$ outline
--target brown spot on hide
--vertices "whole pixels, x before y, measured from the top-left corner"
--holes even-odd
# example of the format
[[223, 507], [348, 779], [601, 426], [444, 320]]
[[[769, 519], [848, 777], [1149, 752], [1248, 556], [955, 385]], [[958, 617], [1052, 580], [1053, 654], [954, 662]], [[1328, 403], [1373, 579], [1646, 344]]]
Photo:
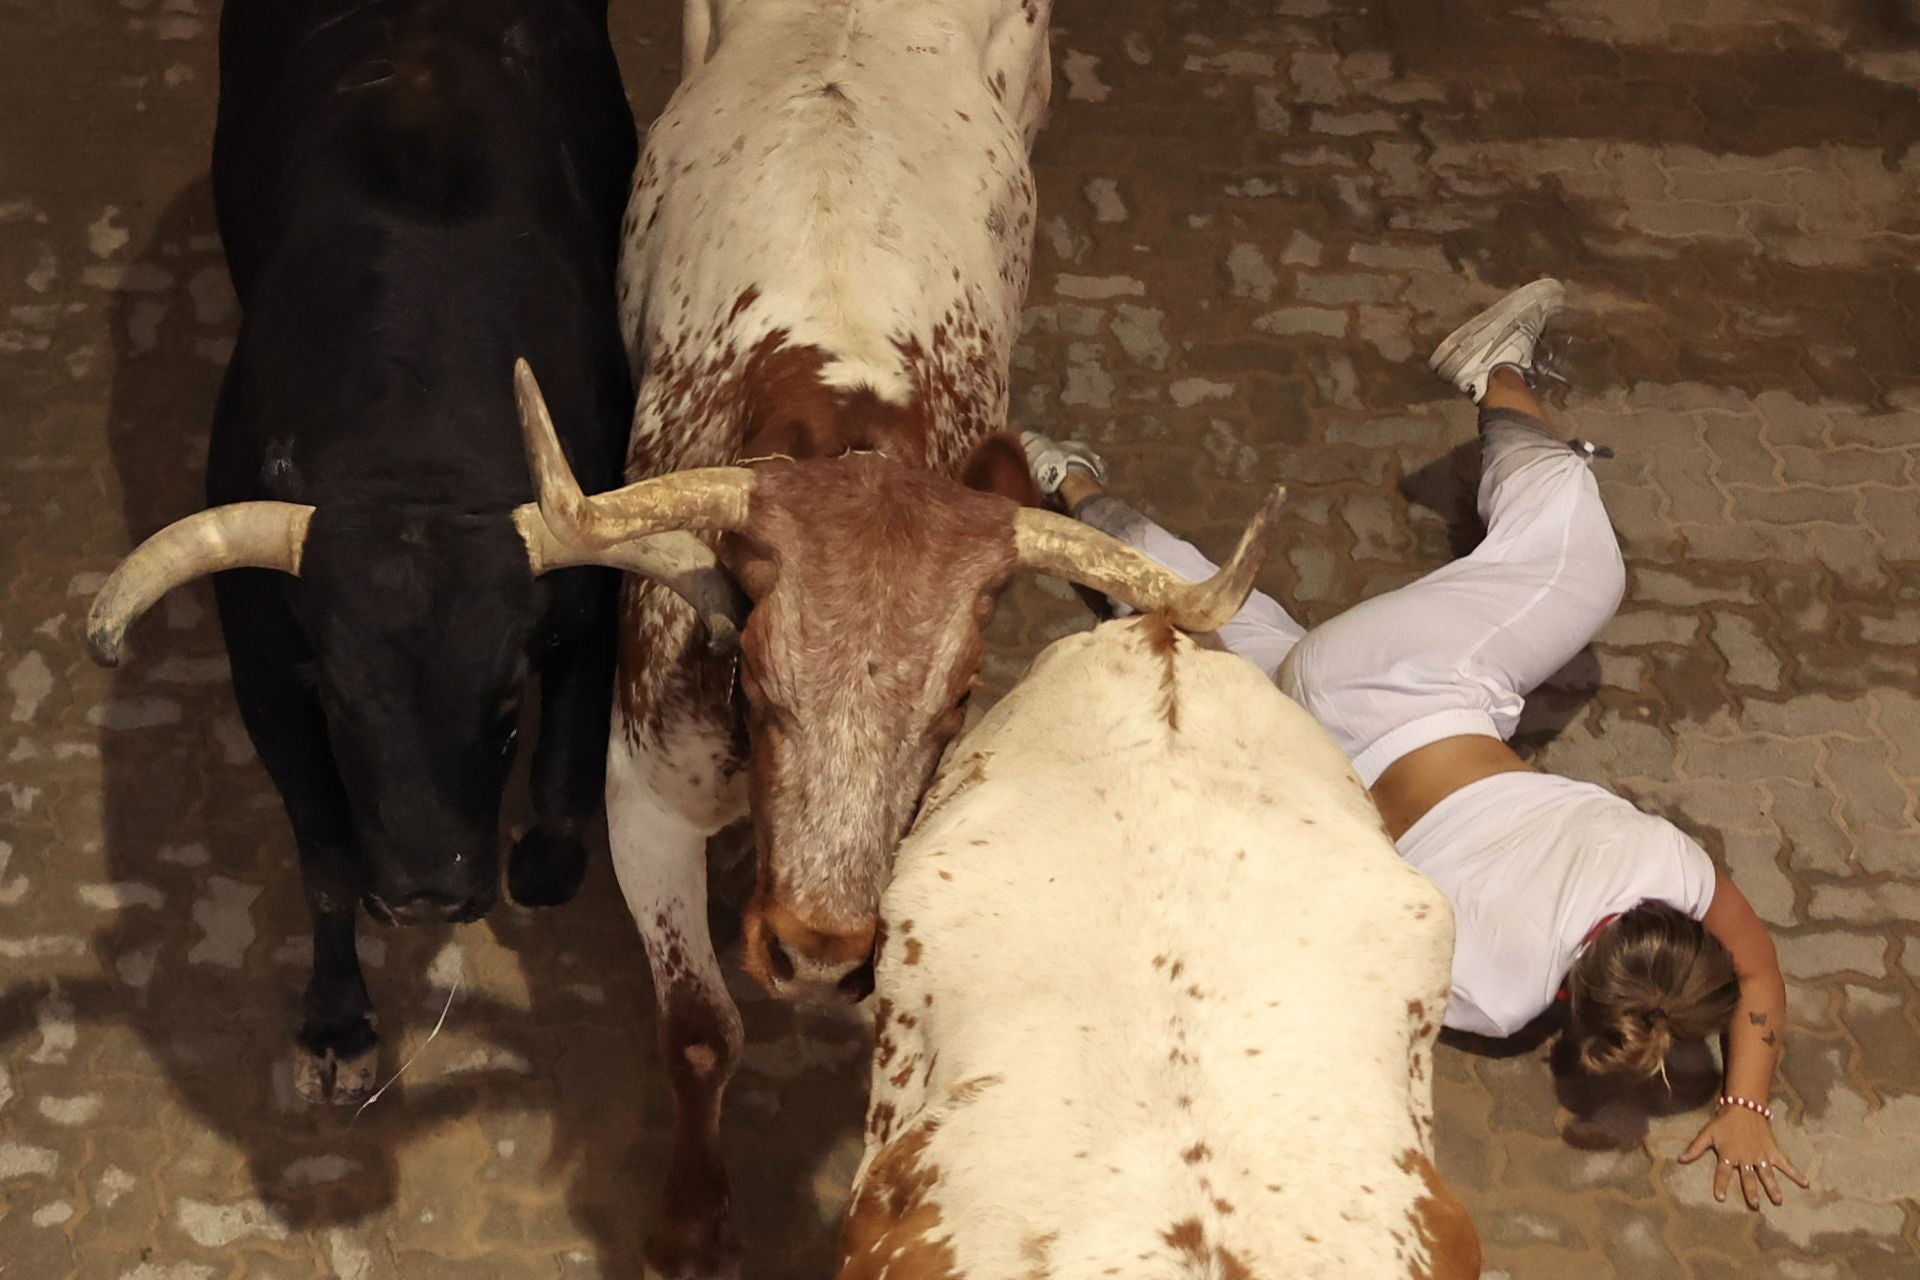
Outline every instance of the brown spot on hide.
[[1210, 1149], [1205, 1142], [1198, 1142], [1181, 1153], [1182, 1160], [1187, 1164], [1194, 1165], [1207, 1160], [1211, 1155]]
[[950, 1243], [930, 1240], [943, 1223], [937, 1198], [938, 1170], [926, 1161], [926, 1150], [938, 1126], [926, 1123], [912, 1129], [884, 1149], [873, 1162], [843, 1221], [840, 1242], [841, 1265], [837, 1280], [927, 1280], [959, 1280], [955, 1256]]
[[919, 963], [923, 945], [916, 939], [908, 939], [905, 944], [903, 962], [907, 966], [914, 966]]
[[1219, 1244], [1209, 1243], [1205, 1230], [1198, 1218], [1189, 1217], [1162, 1232], [1162, 1240], [1197, 1274], [1209, 1274], [1219, 1280], [1253, 1280], [1253, 1274], [1236, 1252]]
[[1177, 1223], [1162, 1233], [1162, 1239], [1171, 1247], [1192, 1257], [1197, 1261], [1204, 1261], [1202, 1254], [1205, 1232], [1198, 1218], [1188, 1218]]
[[1033, 1265], [1035, 1275], [1045, 1276], [1052, 1246], [1059, 1239], [1059, 1231], [1054, 1231], [1031, 1236], [1022, 1242], [1021, 1253], [1023, 1260]]
[[1135, 625], [1147, 644], [1148, 652], [1161, 659], [1163, 664], [1160, 689], [1161, 699], [1160, 714], [1170, 729], [1177, 732], [1179, 728], [1176, 664], [1179, 636], [1167, 615], [1160, 611], [1142, 616]]
[[999, 1076], [990, 1074], [970, 1078], [955, 1085], [948, 1095], [951, 1107], [956, 1108], [970, 1103], [989, 1088], [1002, 1082]]
[[1418, 1150], [1407, 1149], [1396, 1162], [1401, 1171], [1419, 1176], [1428, 1192], [1414, 1202], [1411, 1220], [1427, 1256], [1424, 1267], [1416, 1263], [1409, 1280], [1472, 1280], [1480, 1275], [1482, 1262], [1481, 1248], [1477, 1233], [1463, 1205], [1443, 1183], [1430, 1159]]
[[928, 424], [925, 408], [886, 401], [867, 388], [849, 390], [826, 383], [822, 371], [835, 357], [825, 349], [809, 345], [789, 345], [787, 332], [779, 329], [763, 338], [748, 356], [739, 381], [744, 417], [740, 458], [827, 459], [855, 450], [880, 450], [910, 465], [924, 465]]

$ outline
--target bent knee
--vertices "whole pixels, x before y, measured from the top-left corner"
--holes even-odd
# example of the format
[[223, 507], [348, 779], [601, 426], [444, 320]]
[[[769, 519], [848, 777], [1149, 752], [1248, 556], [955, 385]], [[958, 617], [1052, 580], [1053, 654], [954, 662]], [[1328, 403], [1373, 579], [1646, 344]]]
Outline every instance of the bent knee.
[[1627, 577], [1623, 555], [1602, 510], [1598, 515], [1606, 534], [1577, 539], [1568, 549], [1559, 577], [1559, 584], [1571, 605], [1590, 621], [1595, 632], [1610, 621], [1624, 599]]

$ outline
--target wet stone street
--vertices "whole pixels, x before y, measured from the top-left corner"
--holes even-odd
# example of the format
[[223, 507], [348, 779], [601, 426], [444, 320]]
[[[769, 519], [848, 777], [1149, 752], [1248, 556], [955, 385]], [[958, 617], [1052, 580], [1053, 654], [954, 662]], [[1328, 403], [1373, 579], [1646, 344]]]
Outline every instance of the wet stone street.
[[[1541, 1047], [1443, 1046], [1437, 1080], [1439, 1167], [1482, 1233], [1489, 1275], [1521, 1280], [1892, 1280], [1920, 1270], [1920, 354], [1920, 9], [1910, 0], [1062, 0], [1055, 15], [1053, 112], [1035, 147], [1042, 216], [1015, 384], [1015, 423], [1095, 443], [1121, 492], [1218, 555], [1275, 478], [1292, 492], [1264, 586], [1317, 621], [1472, 544], [1473, 411], [1424, 369], [1432, 343], [1481, 305], [1541, 273], [1569, 282], [1564, 424], [1618, 451], [1596, 467], [1630, 567], [1627, 601], [1590, 651], [1531, 699], [1519, 746], [1550, 769], [1610, 785], [1697, 835], [1775, 929], [1792, 1008], [1775, 1128], [1815, 1184], [1761, 1215], [1711, 1199], [1709, 1168], [1674, 1164], [1703, 1111], [1636, 1121], [1616, 1106], [1573, 1133], [1607, 1129], [1627, 1150], [1576, 1150]], [[362, 954], [382, 1017], [383, 1077], [414, 1056], [402, 1080], [362, 1112], [305, 1107], [291, 1089], [291, 1038], [310, 950], [286, 820], [237, 718], [207, 584], [173, 594], [135, 631], [122, 669], [90, 666], [78, 629], [94, 589], [133, 542], [198, 506], [208, 420], [236, 321], [205, 178], [215, 102], [215, 0], [6, 0], [0, 17], [0, 809], [0, 1275], [6, 1280], [236, 1280], [634, 1277], [663, 1174], [669, 1115], [644, 958], [603, 857], [573, 905], [450, 928], [363, 928]], [[866, 1014], [777, 1007], [738, 981], [751, 1039], [724, 1125], [751, 1280], [830, 1275], [833, 1227], [859, 1152]], [[656, 115], [677, 75], [679, 12], [663, 0], [614, 0], [615, 38], [638, 117]], [[993, 625], [989, 688], [1004, 691], [1044, 643], [1091, 621], [1066, 587], [1018, 582]]]

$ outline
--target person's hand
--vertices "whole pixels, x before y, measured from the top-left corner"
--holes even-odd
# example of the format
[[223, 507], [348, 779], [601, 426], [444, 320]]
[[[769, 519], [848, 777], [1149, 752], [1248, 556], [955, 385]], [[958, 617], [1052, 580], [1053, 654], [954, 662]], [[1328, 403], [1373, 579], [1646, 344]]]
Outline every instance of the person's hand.
[[1805, 1190], [1809, 1182], [1776, 1143], [1768, 1119], [1740, 1106], [1726, 1106], [1701, 1129], [1686, 1151], [1678, 1157], [1679, 1163], [1689, 1164], [1710, 1150], [1717, 1156], [1712, 1182], [1715, 1199], [1723, 1202], [1736, 1172], [1749, 1209], [1759, 1210], [1761, 1189], [1776, 1207], [1784, 1202], [1777, 1175], [1782, 1172]]

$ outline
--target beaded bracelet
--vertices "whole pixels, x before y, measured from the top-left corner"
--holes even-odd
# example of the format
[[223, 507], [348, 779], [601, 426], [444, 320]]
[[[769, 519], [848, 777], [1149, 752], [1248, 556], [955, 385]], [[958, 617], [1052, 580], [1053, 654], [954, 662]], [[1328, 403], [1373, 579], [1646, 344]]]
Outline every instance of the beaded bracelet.
[[1719, 1097], [1719, 1103], [1722, 1107], [1731, 1106], [1740, 1106], [1758, 1114], [1764, 1119], [1770, 1121], [1772, 1116], [1771, 1108], [1762, 1104], [1740, 1096], [1729, 1094], [1725, 1094]]

